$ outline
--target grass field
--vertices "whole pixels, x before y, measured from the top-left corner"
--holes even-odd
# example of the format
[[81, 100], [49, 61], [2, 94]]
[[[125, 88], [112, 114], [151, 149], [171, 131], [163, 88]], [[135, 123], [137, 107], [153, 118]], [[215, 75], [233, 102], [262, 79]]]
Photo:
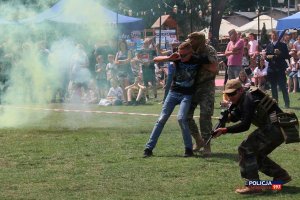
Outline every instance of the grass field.
[[[49, 110], [37, 109], [27, 109], [34, 106], [19, 107], [11, 106], [2, 107], [2, 114], [7, 111], [17, 113], [19, 122], [26, 122], [22, 125], [11, 127], [4, 126], [0, 131], [0, 199], [49, 199], [53, 200], [68, 199], [164, 199], [294, 199], [300, 199], [300, 162], [299, 157], [300, 149], [299, 144], [280, 145], [270, 156], [287, 170], [294, 179], [279, 192], [266, 191], [262, 194], [241, 196], [234, 193], [235, 188], [243, 185], [244, 181], [240, 178], [237, 151], [238, 144], [246, 137], [247, 133], [223, 136], [212, 141], [213, 156], [209, 158], [203, 158], [200, 154], [192, 158], [183, 158], [184, 149], [179, 127], [176, 117], [171, 117], [167, 123], [152, 157], [148, 159], [142, 159], [143, 149], [158, 116], [147, 116], [72, 111], [66, 112], [51, 109], [85, 110], [159, 114], [161, 107], [156, 101], [149, 105], [133, 107], [125, 106], [114, 107], [82, 106], [55, 104], [48, 105]], [[299, 94], [291, 94], [291, 106], [300, 118]], [[216, 97], [215, 117], [219, 115], [220, 111], [218, 104], [220, 96]], [[267, 176], [261, 175], [261, 179], [270, 180]], [[47, 108], [44, 104], [37, 108]], [[3, 119], [1, 123], [10, 123]]]

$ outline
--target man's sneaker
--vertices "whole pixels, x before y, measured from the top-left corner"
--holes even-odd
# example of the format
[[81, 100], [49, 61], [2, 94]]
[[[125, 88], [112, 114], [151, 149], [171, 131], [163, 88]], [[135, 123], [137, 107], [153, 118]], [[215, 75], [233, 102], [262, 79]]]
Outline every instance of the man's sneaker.
[[292, 180], [291, 176], [290, 176], [287, 174], [282, 176], [276, 177], [275, 178], [274, 176], [273, 181], [281, 181], [283, 185], [284, 184], [285, 184], [291, 181]]
[[185, 157], [190, 157], [194, 156], [193, 151], [193, 150], [189, 148], [185, 148], [184, 158]]
[[240, 194], [252, 194], [261, 193], [262, 191], [262, 189], [252, 188], [254, 187], [250, 187], [244, 186], [246, 187], [236, 189], [235, 192], [235, 193]]
[[152, 150], [147, 148], [144, 150], [143, 158], [151, 157], [153, 154]]

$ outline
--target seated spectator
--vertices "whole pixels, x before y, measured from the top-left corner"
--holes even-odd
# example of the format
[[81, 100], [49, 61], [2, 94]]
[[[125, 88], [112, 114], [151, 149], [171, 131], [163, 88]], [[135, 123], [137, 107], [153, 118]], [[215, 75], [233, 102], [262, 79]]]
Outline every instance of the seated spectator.
[[85, 94], [84, 94], [82, 99], [83, 103], [88, 104], [96, 104], [98, 101], [98, 95], [96, 83], [94, 80], [91, 80], [89, 83], [88, 88]]
[[127, 92], [128, 102], [127, 100], [127, 105], [135, 105], [144, 104], [145, 102], [145, 92], [146, 88], [145, 86], [141, 84], [141, 78], [136, 76], [134, 84], [131, 85], [126, 87], [125, 89]]
[[241, 70], [238, 77], [236, 79], [240, 81], [244, 89], [247, 89], [245, 90], [249, 89], [252, 83], [250, 79], [247, 77], [247, 73], [243, 70]]
[[111, 83], [112, 87], [110, 88], [108, 93], [106, 99], [101, 99], [98, 105], [106, 106], [113, 105], [122, 105], [123, 99], [123, 91], [121, 87], [119, 86], [118, 85], [118, 81], [117, 81], [113, 79], [112, 78]]
[[[248, 90], [252, 84], [251, 80], [247, 77], [247, 73], [243, 70], [241, 70], [238, 77], [236, 79], [240, 81], [242, 86], [243, 86], [244, 89]], [[220, 102], [220, 106], [223, 108], [227, 108], [231, 105], [231, 101], [230, 103], [229, 99], [226, 94], [223, 94], [222, 101]]]
[[297, 78], [299, 66], [299, 61], [300, 51], [297, 53], [296, 49], [292, 49], [289, 54], [291, 55], [290, 62], [290, 64], [287, 70], [288, 76], [288, 90], [289, 94], [293, 89], [293, 93], [296, 93], [297, 91]]
[[259, 88], [263, 90], [265, 90], [265, 88], [267, 77], [267, 73], [268, 63], [264, 58], [260, 57], [258, 57], [257, 65], [255, 69], [254, 70], [254, 85]]

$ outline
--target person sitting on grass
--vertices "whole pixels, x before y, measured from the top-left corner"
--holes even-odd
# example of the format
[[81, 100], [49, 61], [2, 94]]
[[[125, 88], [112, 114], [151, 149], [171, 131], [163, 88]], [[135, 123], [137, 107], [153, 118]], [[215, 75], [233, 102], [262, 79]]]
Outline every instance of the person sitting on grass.
[[98, 105], [108, 106], [111, 105], [122, 105], [123, 99], [123, 91], [121, 87], [119, 86], [118, 85], [118, 81], [114, 79], [111, 79], [111, 83], [112, 87], [110, 88], [108, 93], [106, 99], [101, 99]]
[[268, 68], [267, 64], [268, 64], [263, 57], [259, 58], [258, 56], [257, 66], [254, 70], [254, 82], [255, 86], [263, 90], [265, 90], [265, 86], [267, 77], [267, 68]]
[[252, 83], [250, 79], [248, 78], [247, 73], [243, 70], [245, 69], [241, 70], [237, 79], [238, 80], [240, 81], [242, 85], [246, 90], [249, 89]]
[[141, 78], [136, 76], [134, 84], [127, 86], [125, 89], [127, 93], [127, 105], [137, 105], [145, 103], [145, 97], [144, 99], [146, 87], [145, 86], [141, 84]]

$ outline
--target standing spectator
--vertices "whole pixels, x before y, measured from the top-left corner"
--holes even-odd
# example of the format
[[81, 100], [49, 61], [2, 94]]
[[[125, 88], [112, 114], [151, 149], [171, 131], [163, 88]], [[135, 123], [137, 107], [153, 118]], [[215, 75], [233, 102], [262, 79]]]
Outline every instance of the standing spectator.
[[107, 84], [106, 69], [106, 65], [103, 60], [103, 56], [102, 55], [98, 55], [96, 59], [97, 63], [95, 66], [96, 77], [98, 92], [100, 98], [104, 98], [107, 92]]
[[228, 32], [230, 40], [225, 51], [225, 54], [228, 58], [228, 79], [234, 79], [238, 77], [239, 73], [242, 69], [242, 60], [244, 44], [243, 40], [239, 39], [238, 36], [238, 35], [235, 29], [233, 29]]
[[250, 33], [248, 37], [249, 37], [249, 57], [250, 55], [251, 59], [255, 59], [259, 51], [259, 46], [258, 42], [255, 38], [255, 37], [254, 33]]
[[297, 39], [293, 44], [293, 49], [296, 49], [298, 53], [299, 50], [300, 52], [300, 34], [299, 36], [298, 34]]
[[248, 37], [244, 37], [243, 40], [244, 44], [244, 48], [247, 48], [249, 50], [250, 47], [249, 42], [249, 38]]
[[193, 156], [192, 145], [192, 141], [190, 131], [187, 120], [187, 114], [191, 103], [192, 95], [194, 91], [194, 84], [198, 69], [201, 63], [207, 62], [209, 61], [194, 56], [192, 47], [190, 43], [184, 41], [178, 48], [178, 53], [174, 53], [169, 56], [161, 56], [154, 58], [154, 62], [159, 62], [174, 61], [174, 65], [176, 68], [171, 89], [164, 103], [160, 116], [153, 129], [148, 142], [144, 151], [144, 157], [148, 157], [152, 156], [152, 152], [156, 145], [159, 137], [163, 129], [165, 124], [173, 111], [176, 105], [180, 105], [177, 118], [180, 126], [184, 142], [185, 150], [184, 157], [189, 157]]
[[291, 33], [290, 32], [286, 32], [283, 38], [283, 43], [285, 43], [286, 44], [289, 51], [293, 48], [293, 43], [291, 43]]
[[125, 86], [126, 88], [130, 83], [130, 79], [133, 77], [131, 69], [130, 63], [132, 56], [131, 51], [128, 50], [127, 44], [125, 41], [121, 41], [120, 43], [119, 41], [119, 50], [116, 55], [115, 59], [115, 63], [118, 67], [118, 80], [123, 91], [124, 99], [126, 102], [127, 98], [127, 94], [125, 90]]
[[298, 54], [295, 49], [291, 49], [293, 50], [290, 53], [291, 57], [290, 59], [290, 63], [289, 67], [287, 71], [288, 71], [288, 78], [289, 76], [288, 83], [288, 91], [289, 93], [292, 92], [292, 87], [295, 94], [297, 90], [297, 77], [299, 65], [299, 59], [298, 55], [300, 55], [300, 51]]
[[250, 61], [251, 59], [248, 52], [248, 48], [244, 47], [243, 52], [242, 63], [243, 69], [246, 73], [249, 78], [251, 78], [252, 73], [252, 69], [250, 67]]
[[156, 81], [155, 66], [153, 60], [154, 57], [157, 56], [156, 51], [152, 43], [153, 39], [151, 38], [147, 38], [144, 42], [143, 48], [139, 53], [138, 58], [142, 65], [142, 70], [144, 86], [146, 87], [145, 94], [146, 92], [146, 100], [149, 100], [149, 90], [150, 86], [149, 84], [150, 82], [153, 92], [154, 97], [156, 100], [157, 96], [157, 86]]
[[[196, 142], [193, 148], [194, 151], [199, 151], [201, 147], [205, 146], [204, 147], [203, 154], [206, 156], [210, 156], [211, 152], [210, 143], [204, 146], [204, 143], [210, 136], [212, 128], [212, 123], [211, 118], [213, 114], [214, 109], [215, 91], [215, 79], [217, 71], [217, 67], [218, 63], [216, 50], [212, 46], [205, 44], [205, 34], [198, 32], [194, 32], [188, 35], [188, 41], [191, 43], [194, 53], [199, 56], [207, 56], [211, 64], [203, 64], [203, 67], [199, 68], [198, 73], [196, 78], [195, 89], [195, 93], [193, 96], [191, 105], [188, 114], [188, 118], [189, 126], [192, 135]], [[201, 135], [200, 135], [198, 127], [193, 118], [196, 109], [199, 104], [200, 110], [199, 122]], [[207, 69], [210, 69], [214, 71], [208, 71]]]
[[267, 45], [266, 50], [267, 62], [268, 60], [269, 64], [267, 72], [267, 78], [271, 85], [272, 96], [278, 103], [278, 94], [277, 85], [279, 85], [280, 89], [282, 92], [285, 105], [285, 108], [289, 108], [290, 104], [289, 96], [288, 94], [286, 82], [287, 82], [286, 77], [285, 71], [288, 66], [286, 61], [284, 60], [290, 58], [287, 46], [286, 44], [279, 41], [276, 40], [278, 40], [278, 36], [276, 32], [277, 31], [272, 31], [271, 34], [271, 43]]
[[115, 59], [114, 55], [110, 54], [108, 54], [108, 62], [106, 66], [107, 79], [109, 87], [111, 87], [111, 81], [112, 79], [117, 80], [117, 67], [115, 63], [114, 64], [114, 59]]

